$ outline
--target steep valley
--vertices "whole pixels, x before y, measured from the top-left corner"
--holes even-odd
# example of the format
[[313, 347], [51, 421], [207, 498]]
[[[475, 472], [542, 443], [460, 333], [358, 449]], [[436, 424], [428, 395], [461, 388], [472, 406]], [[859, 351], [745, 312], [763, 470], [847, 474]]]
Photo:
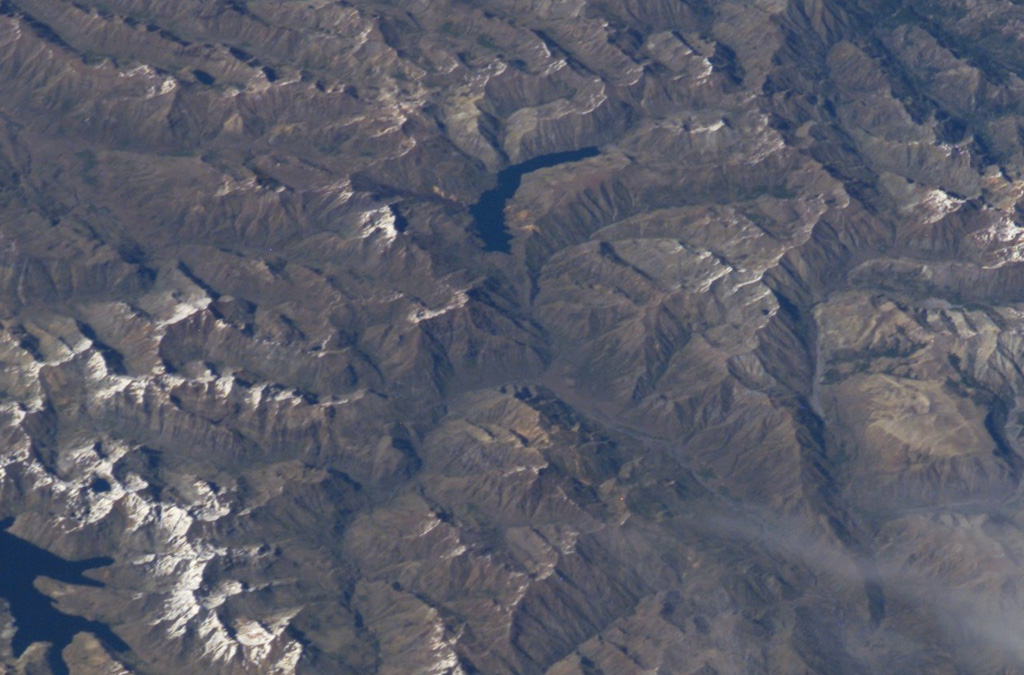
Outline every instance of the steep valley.
[[13, 673], [274, 673], [588, 674], [601, 673], [1024, 673], [1024, 450], [1024, 37], [1024, 6], [1010, 0], [681, 0], [295, 1], [3, 0], [0, 12], [0, 519], [12, 519], [0, 542], [45, 558], [31, 592], [79, 627], [73, 637], [27, 642], [32, 620], [11, 596], [0, 602], [0, 660]]

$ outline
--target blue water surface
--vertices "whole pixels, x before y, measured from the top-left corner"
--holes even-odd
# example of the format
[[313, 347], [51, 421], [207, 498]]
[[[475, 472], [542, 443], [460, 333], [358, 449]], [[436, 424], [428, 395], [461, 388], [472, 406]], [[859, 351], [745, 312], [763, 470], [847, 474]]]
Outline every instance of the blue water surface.
[[476, 229], [484, 244], [485, 250], [509, 253], [511, 236], [506, 225], [504, 214], [505, 205], [519, 188], [524, 175], [540, 169], [597, 156], [600, 152], [596, 146], [581, 149], [542, 155], [507, 168], [498, 173], [496, 187], [483, 193], [477, 203], [470, 207], [470, 213], [474, 220]]
[[50, 642], [53, 646], [49, 655], [49, 664], [55, 675], [67, 675], [69, 671], [61, 656], [61, 650], [70, 644], [75, 634], [82, 631], [91, 632], [106, 646], [117, 651], [125, 651], [128, 647], [105, 624], [66, 614], [56, 609], [52, 600], [37, 590], [33, 582], [38, 577], [45, 577], [71, 584], [99, 587], [104, 585], [83, 575], [84, 571], [113, 563], [111, 558], [93, 558], [80, 561], [65, 560], [6, 531], [14, 519], [8, 519], [0, 523], [0, 594], [9, 604], [17, 629], [12, 642], [14, 657], [20, 657], [33, 642]]

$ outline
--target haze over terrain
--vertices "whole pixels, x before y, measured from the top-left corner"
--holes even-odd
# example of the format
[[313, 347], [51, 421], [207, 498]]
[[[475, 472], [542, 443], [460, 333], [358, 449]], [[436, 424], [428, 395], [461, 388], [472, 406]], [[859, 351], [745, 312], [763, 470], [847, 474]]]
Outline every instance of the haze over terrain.
[[583, 674], [1024, 673], [1024, 229], [1024, 6], [1016, 0], [355, 0], [3, 0], [0, 4], [0, 519], [11, 519], [0, 539], [0, 661], [15, 674]]

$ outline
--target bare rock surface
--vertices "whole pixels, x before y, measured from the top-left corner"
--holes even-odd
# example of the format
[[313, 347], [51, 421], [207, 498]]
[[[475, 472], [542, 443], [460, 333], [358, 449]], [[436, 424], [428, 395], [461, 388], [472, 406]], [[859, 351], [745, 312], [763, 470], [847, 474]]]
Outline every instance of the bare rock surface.
[[[88, 625], [64, 645], [32, 635], [5, 600], [0, 606], [0, 660], [9, 672], [102, 674], [499, 673], [1024, 673], [1024, 523], [1021, 481], [1024, 470], [1024, 136], [1024, 6], [1013, 0], [569, 0], [286, 2], [263, 0], [2, 0], [0, 17], [0, 518], [12, 518], [8, 532], [65, 561], [108, 559], [81, 583], [32, 574], [32, 590]], [[496, 219], [510, 250], [489, 250], [472, 210], [503, 175], [533, 160]], [[546, 165], [539, 159], [591, 148], [577, 159]]]

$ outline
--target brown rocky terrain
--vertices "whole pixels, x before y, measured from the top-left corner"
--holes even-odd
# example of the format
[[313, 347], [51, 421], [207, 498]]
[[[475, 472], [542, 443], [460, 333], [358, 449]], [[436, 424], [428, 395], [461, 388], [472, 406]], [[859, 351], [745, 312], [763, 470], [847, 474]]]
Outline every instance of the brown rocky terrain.
[[[110, 559], [84, 574], [103, 586], [39, 576], [33, 586], [63, 614], [108, 627], [121, 645], [90, 628], [63, 645], [41, 638], [19, 651], [15, 604], [0, 605], [0, 660], [14, 673], [414, 673], [591, 675], [597, 673], [1024, 673], [1024, 229], [1024, 6], [1015, 0], [437, 0], [430, 2], [287, 0], [2, 0], [0, 29], [0, 518], [14, 518], [8, 532], [66, 560]], [[488, 250], [470, 209], [516, 165], [586, 148], [598, 153], [526, 172], [504, 208], [510, 251]]]

